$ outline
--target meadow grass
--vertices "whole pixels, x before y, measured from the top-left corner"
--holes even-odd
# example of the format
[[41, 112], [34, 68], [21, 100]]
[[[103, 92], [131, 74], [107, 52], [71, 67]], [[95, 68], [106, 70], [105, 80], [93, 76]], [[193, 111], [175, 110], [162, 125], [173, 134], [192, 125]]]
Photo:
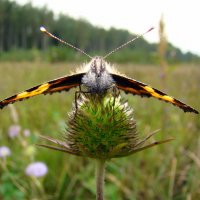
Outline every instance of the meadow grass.
[[[92, 159], [72, 157], [73, 156], [41, 148], [35, 146], [36, 143], [44, 142], [39, 138], [39, 134], [53, 136], [59, 138], [65, 130], [65, 124], [74, 99], [74, 89], [68, 93], [64, 92], [46, 96], [42, 95], [14, 104], [19, 120], [18, 124], [24, 129], [29, 129], [32, 134], [28, 137], [19, 137], [13, 140], [8, 137], [7, 133], [10, 126], [14, 123], [12, 118], [11, 109], [8, 107], [0, 111], [0, 146], [6, 145], [10, 148], [12, 152], [11, 156], [7, 159], [7, 165], [6, 169], [0, 164], [0, 197], [7, 199], [12, 199], [18, 195], [18, 199], [95, 199], [95, 184], [94, 171], [95, 163]], [[178, 108], [164, 102], [154, 99], [143, 98], [136, 96], [121, 94], [128, 99], [129, 104], [134, 108], [134, 116], [137, 122], [138, 131], [143, 137], [149, 133], [157, 129], [162, 129], [152, 140], [166, 139], [172, 137], [176, 139], [170, 143], [164, 144], [126, 158], [112, 159], [107, 166], [105, 190], [106, 199], [114, 200], [127, 199], [136, 200], [173, 199], [200, 199], [200, 119], [198, 115], [183, 112]], [[76, 68], [80, 64], [72, 63], [63, 63], [53, 64], [37, 62], [33, 63], [24, 62], [16, 63], [0, 63], [0, 100], [43, 82], [68, 74]], [[199, 66], [186, 65], [169, 67], [167, 79], [167, 88], [163, 88], [168, 94], [200, 110], [200, 71]], [[162, 90], [161, 69], [157, 66], [125, 64], [127, 65], [116, 66], [118, 70], [132, 78], [147, 83], [156, 88]], [[45, 162], [48, 166], [49, 172], [46, 177], [41, 180], [39, 185], [25, 175], [24, 170], [29, 163], [37, 160]], [[28, 151], [29, 147], [33, 147], [34, 151]], [[17, 182], [22, 187], [17, 186]]]

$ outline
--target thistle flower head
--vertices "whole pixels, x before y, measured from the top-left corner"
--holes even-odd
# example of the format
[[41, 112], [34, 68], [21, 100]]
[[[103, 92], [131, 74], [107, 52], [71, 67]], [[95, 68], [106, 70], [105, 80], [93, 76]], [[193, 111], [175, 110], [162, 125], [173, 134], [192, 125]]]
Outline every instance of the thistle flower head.
[[21, 127], [18, 125], [13, 125], [11, 126], [10, 126], [8, 131], [8, 135], [10, 138], [14, 138], [19, 135], [20, 131], [21, 131]]
[[106, 159], [114, 157], [115, 155], [125, 151], [129, 148], [130, 145], [134, 145], [137, 141], [136, 123], [132, 115], [133, 110], [130, 108], [126, 102], [122, 100], [120, 96], [116, 97], [110, 96], [105, 96], [100, 101], [97, 97], [89, 95], [85, 96], [85, 94], [78, 103], [78, 111], [74, 110], [70, 115], [68, 123], [67, 135], [65, 137], [69, 144], [71, 148], [76, 149], [81, 155], [96, 158], [102, 158]]
[[48, 171], [48, 169], [45, 163], [41, 162], [34, 162], [30, 164], [29, 164], [26, 169], [25, 172], [27, 176], [32, 176], [37, 178], [42, 177], [46, 175]]
[[23, 131], [23, 135], [26, 137], [30, 136], [31, 133], [29, 129], [24, 129]]
[[[139, 140], [136, 128], [136, 122], [133, 117], [133, 110], [129, 107], [127, 102], [122, 99], [120, 95], [116, 97], [110, 94], [103, 96], [87, 94], [82, 94], [80, 98], [78, 98], [77, 104], [69, 115], [69, 120], [67, 121], [67, 125], [66, 132], [62, 140], [58, 140], [45, 136], [41, 136], [45, 139], [58, 145], [59, 147], [52, 146], [46, 145], [38, 145], [45, 147], [66, 152], [72, 154], [80, 156], [84, 156], [99, 159], [110, 159], [110, 158], [126, 156], [144, 149], [142, 146], [146, 140]], [[146, 148], [162, 143], [167, 141], [160, 141], [162, 142], [155, 143], [150, 146], [146, 146]]]
[[6, 157], [11, 155], [11, 153], [10, 149], [6, 146], [1, 146], [0, 149], [0, 158], [6, 158]]

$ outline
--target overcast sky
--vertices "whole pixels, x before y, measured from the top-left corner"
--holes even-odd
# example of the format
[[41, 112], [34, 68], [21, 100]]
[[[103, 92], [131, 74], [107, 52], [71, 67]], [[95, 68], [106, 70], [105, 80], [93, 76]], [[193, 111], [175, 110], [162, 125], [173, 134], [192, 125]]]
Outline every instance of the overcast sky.
[[156, 29], [145, 36], [145, 39], [151, 42], [158, 42], [158, 24], [161, 16], [163, 13], [165, 22], [168, 41], [172, 43], [183, 50], [184, 52], [189, 51], [200, 55], [200, 6], [200, 0], [137, 0], [88, 0], [19, 0], [15, 0], [22, 4], [30, 2], [35, 6], [42, 6], [46, 5], [49, 9], [53, 10], [55, 14], [61, 13], [66, 14], [75, 18], [83, 18], [96, 25], [106, 28], [113, 27], [126, 29], [134, 33], [142, 33], [153, 25]]

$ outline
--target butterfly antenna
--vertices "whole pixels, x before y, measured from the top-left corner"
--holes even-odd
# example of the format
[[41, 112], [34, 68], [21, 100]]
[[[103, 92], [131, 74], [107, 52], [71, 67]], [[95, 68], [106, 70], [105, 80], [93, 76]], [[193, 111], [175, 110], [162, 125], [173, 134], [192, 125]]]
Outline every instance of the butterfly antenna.
[[153, 27], [152, 27], [145, 32], [139, 35], [138, 35], [134, 38], [123, 44], [110, 52], [104, 56], [104, 60], [106, 58], [115, 52], [121, 49], [134, 41], [143, 36], [147, 33], [153, 30], [155, 28]]
[[82, 50], [65, 41], [57, 37], [48, 31], [47, 31], [45, 27], [41, 26], [43, 27], [40, 27], [40, 31], [44, 33], [50, 37], [53, 38], [58, 41], [72, 48], [85, 55], [91, 59], [93, 58], [88, 54]]

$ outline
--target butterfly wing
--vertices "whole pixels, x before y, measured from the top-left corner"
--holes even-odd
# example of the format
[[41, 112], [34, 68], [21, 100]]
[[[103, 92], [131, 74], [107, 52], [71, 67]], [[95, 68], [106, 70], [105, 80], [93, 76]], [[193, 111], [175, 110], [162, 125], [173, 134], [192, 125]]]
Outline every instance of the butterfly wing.
[[178, 107], [184, 110], [184, 112], [193, 112], [197, 114], [199, 113], [198, 111], [180, 101], [154, 88], [138, 81], [119, 75], [115, 74], [111, 74], [115, 83], [117, 87], [118, 88], [126, 92], [127, 93], [131, 93], [135, 95], [139, 95], [143, 97], [153, 97], [166, 102], [169, 102]]
[[81, 83], [82, 78], [84, 74], [85, 73], [78, 73], [80, 74], [76, 74], [69, 76], [62, 77], [45, 83], [39, 85], [22, 92], [0, 101], [0, 107], [1, 109], [8, 105], [8, 104], [23, 100], [40, 94], [45, 94], [52, 93], [56, 92], [67, 91], [72, 88], [80, 85]]

